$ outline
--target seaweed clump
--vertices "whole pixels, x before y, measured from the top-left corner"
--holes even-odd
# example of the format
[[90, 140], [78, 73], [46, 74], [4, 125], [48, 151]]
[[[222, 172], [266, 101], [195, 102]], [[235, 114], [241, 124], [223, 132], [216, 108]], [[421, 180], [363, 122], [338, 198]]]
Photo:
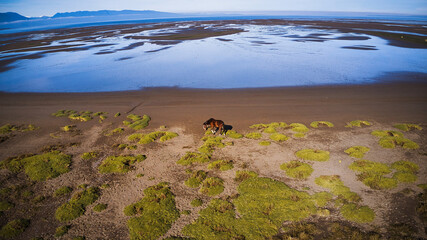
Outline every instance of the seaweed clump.
[[384, 131], [376, 130], [378, 131], [373, 131], [371, 134], [375, 136], [380, 137], [379, 144], [381, 146], [384, 148], [395, 148], [396, 146], [400, 146], [406, 149], [418, 149], [419, 145], [416, 143], [404, 137], [404, 136], [401, 132], [395, 131]]
[[298, 161], [290, 161], [290, 162], [282, 164], [280, 168], [285, 171], [288, 176], [293, 178], [300, 179], [306, 179], [310, 176], [313, 171], [313, 168], [309, 164]]
[[179, 210], [176, 207], [174, 194], [171, 191], [168, 183], [164, 182], [150, 187], [144, 190], [145, 197], [140, 200], [140, 201], [125, 207], [124, 212], [126, 216], [133, 216], [127, 223], [130, 235], [130, 239], [133, 240], [157, 239], [165, 234], [170, 228], [175, 221], [179, 218], [180, 214]]
[[34, 181], [45, 181], [45, 180], [58, 177], [60, 175], [69, 171], [69, 167], [71, 163], [71, 156], [64, 154], [59, 151], [53, 151], [42, 154], [36, 155], [26, 157], [26, 156], [14, 158], [10, 158], [1, 162], [2, 166], [6, 168], [15, 173], [19, 172], [23, 170], [30, 179]]
[[133, 169], [133, 165], [137, 162], [141, 162], [145, 160], [147, 156], [143, 155], [139, 155], [135, 156], [111, 156], [106, 158], [101, 164], [98, 168], [100, 173], [126, 173]]
[[72, 196], [71, 200], [65, 203], [58, 208], [55, 213], [55, 218], [62, 222], [70, 221], [77, 218], [85, 213], [86, 207], [90, 205], [96, 201], [100, 197], [99, 189], [95, 187], [90, 187], [84, 190], [77, 193]]

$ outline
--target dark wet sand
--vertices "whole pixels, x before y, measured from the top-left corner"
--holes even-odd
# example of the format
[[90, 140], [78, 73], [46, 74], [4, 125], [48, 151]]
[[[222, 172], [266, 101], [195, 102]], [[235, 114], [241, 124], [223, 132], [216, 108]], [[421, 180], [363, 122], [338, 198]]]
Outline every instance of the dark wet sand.
[[[323, 120], [335, 122], [337, 127], [344, 126], [345, 122], [359, 119], [389, 123], [407, 122], [412, 123], [427, 123], [427, 78], [423, 75], [396, 74], [394, 77], [402, 80], [393, 79], [376, 84], [364, 85], [296, 87], [220, 90], [183, 89], [175, 88], [154, 88], [138, 91], [95, 93], [0, 93], [0, 124], [12, 123], [17, 124], [31, 123], [46, 127], [57, 120], [49, 115], [61, 109], [100, 111], [110, 112], [110, 119], [117, 112], [125, 113], [148, 114], [153, 120], [150, 125], [182, 126], [188, 131], [192, 132], [201, 130], [201, 123], [211, 117], [224, 120], [228, 124], [233, 125], [236, 130], [243, 129], [254, 123], [280, 121], [309, 123], [316, 120]], [[403, 82], [405, 76], [417, 81]]]

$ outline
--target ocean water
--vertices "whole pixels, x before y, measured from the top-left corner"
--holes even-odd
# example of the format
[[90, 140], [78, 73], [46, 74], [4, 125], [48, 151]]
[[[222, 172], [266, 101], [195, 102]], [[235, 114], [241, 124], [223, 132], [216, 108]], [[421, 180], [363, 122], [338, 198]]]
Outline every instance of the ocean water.
[[[106, 46], [89, 48], [83, 51], [72, 51], [49, 53], [40, 58], [19, 60], [11, 64], [11, 70], [0, 72], [0, 91], [15, 92], [90, 92], [136, 90], [151, 87], [209, 88], [214, 89], [289, 86], [304, 86], [338, 84], [365, 84], [374, 83], [377, 77], [391, 72], [414, 72], [427, 73], [427, 50], [392, 46], [384, 39], [364, 34], [344, 33], [329, 29], [313, 29], [306, 26], [284, 25], [276, 25], [228, 24], [226, 28], [244, 28], [244, 32], [228, 35], [197, 40], [189, 40], [171, 44], [159, 44], [153, 41], [133, 39], [134, 36], [149, 36], [164, 32], [172, 32], [180, 29], [193, 27], [191, 22], [182, 22], [171, 28], [149, 30], [109, 37], [105, 36], [97, 38], [95, 42]], [[92, 47], [95, 43], [71, 38], [74, 44], [79, 44]], [[33, 35], [34, 39], [43, 39], [47, 33]], [[63, 40], [49, 44], [53, 46], [64, 44]], [[205, 23], [204, 28], [216, 27]], [[140, 44], [136, 47], [129, 48], [132, 44]]]

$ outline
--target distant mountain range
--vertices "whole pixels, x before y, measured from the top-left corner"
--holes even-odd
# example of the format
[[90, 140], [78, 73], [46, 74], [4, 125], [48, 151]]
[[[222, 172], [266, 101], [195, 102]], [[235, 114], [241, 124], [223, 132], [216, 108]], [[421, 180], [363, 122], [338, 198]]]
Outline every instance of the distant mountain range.
[[[174, 17], [179, 16], [179, 14], [173, 13], [163, 12], [148, 10], [137, 11], [135, 10], [124, 10], [120, 11], [110, 10], [100, 10], [98, 11], [83, 11], [71, 12], [57, 13], [51, 17], [41, 17], [44, 18], [54, 18], [77, 17], [94, 17], [113, 16], [134, 15], [138, 15], [144, 18], [153, 18], [170, 17]], [[19, 20], [38, 19], [40, 18], [28, 18], [14, 12], [8, 12], [6, 13], [0, 13], [0, 22], [10, 22]]]
[[17, 13], [13, 12], [7, 12], [5, 13], [0, 13], [0, 22], [8, 22], [20, 20], [26, 20], [30, 18], [28, 18], [23, 16]]

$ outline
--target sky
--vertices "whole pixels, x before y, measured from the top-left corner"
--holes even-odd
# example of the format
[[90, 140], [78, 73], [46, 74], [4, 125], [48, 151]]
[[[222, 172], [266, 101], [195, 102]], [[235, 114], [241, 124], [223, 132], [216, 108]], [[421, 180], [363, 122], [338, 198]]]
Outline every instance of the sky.
[[423, 15], [427, 15], [427, 0], [0, 0], [0, 12], [16, 12], [27, 17], [51, 16], [58, 12], [86, 11], [104, 10], [122, 10], [126, 9], [133, 10], [151, 10], [171, 12], [210, 12], [217, 11], [221, 12], [228, 11], [333, 11], [356, 12], [398, 13]]

